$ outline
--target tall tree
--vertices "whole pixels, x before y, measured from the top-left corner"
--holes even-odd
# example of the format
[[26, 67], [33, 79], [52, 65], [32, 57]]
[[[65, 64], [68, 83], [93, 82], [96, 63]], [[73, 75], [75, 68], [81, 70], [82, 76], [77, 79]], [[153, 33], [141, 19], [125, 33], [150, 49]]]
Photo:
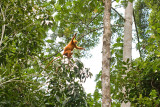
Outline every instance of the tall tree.
[[[132, 56], [132, 23], [133, 9], [133, 2], [132, 4], [129, 0], [126, 8], [125, 11], [125, 16], [124, 31], [124, 38], [123, 53], [123, 61], [127, 61], [129, 58], [129, 62], [131, 62]], [[126, 103], [122, 102], [121, 106], [124, 107], [130, 107], [130, 102]], [[126, 89], [125, 88], [125, 86], [122, 91], [125, 93]], [[126, 72], [127, 72], [130, 70], [128, 69]]]
[[110, 22], [111, 10], [111, 0], [105, 0], [104, 3], [105, 6], [104, 11], [104, 16], [103, 20], [104, 26], [103, 43], [102, 52], [102, 107], [110, 107], [111, 105], [110, 87], [110, 63], [111, 55], [110, 51], [111, 35], [111, 26]]

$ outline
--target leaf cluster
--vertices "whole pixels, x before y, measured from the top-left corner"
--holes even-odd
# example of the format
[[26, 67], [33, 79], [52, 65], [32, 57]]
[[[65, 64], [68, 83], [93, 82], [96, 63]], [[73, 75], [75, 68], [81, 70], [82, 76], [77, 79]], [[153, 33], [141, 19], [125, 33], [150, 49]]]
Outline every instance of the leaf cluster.
[[48, 93], [47, 91], [48, 96], [46, 96], [46, 102], [47, 106], [81, 106], [87, 106], [87, 97], [85, 92], [82, 86], [82, 82], [85, 82], [86, 78], [91, 77], [92, 75], [87, 68], [84, 68], [83, 63], [77, 60], [78, 61], [71, 60], [69, 65], [64, 63], [59, 60], [59, 62], [54, 63], [54, 65], [47, 69], [47, 72], [46, 70], [48, 81], [47, 79], [48, 89], [47, 87]]

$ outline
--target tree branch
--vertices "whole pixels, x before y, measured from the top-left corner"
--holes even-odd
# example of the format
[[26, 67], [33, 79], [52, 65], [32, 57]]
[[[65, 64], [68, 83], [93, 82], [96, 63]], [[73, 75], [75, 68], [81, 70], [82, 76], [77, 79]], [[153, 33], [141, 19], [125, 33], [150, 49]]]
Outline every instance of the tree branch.
[[104, 11], [102, 9], [91, 21], [87, 24], [87, 28], [88, 26], [91, 22], [94, 22], [92, 21]]
[[141, 58], [142, 54], [141, 56], [142, 53], [140, 49], [139, 43], [140, 43], [139, 39], [139, 35], [137, 27], [137, 25], [135, 17], [135, 12], [134, 14], [135, 11], [133, 9], [133, 16], [135, 25], [136, 31], [138, 42], [138, 48], [140, 56]]
[[112, 7], [110, 8], [113, 10], [125, 21], [124, 17], [115, 9]]
[[12, 82], [19, 82], [30, 83], [34, 83], [30, 81], [19, 80], [15, 80], [19, 78], [13, 78], [9, 80], [1, 83], [0, 86], [1, 86], [7, 83]]
[[104, 27], [99, 27], [101, 28], [94, 29], [89, 32], [85, 34], [80, 36], [77, 40], [79, 41], [81, 39], [83, 39], [81, 38], [93, 32], [103, 28]]

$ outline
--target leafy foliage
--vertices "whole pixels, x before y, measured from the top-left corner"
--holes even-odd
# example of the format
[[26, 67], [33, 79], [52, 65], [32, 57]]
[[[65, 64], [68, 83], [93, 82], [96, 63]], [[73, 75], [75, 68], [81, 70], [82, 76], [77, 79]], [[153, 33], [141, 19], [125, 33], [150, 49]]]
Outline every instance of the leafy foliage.
[[[87, 68], [84, 68], [83, 64], [78, 60], [71, 60], [69, 65], [65, 62], [60, 61], [63, 59], [56, 61], [46, 69], [44, 71], [44, 67], [49, 63], [46, 59], [56, 53], [60, 52], [59, 50], [64, 46], [65, 42], [60, 42], [56, 43], [56, 38], [61, 37], [60, 35], [62, 34], [59, 29], [64, 27], [62, 26], [66, 24], [62, 22], [65, 17], [58, 17], [60, 10], [63, 12], [60, 5], [58, 5], [60, 1], [56, 2], [52, 0], [53, 1], [35, 0], [22, 0], [24, 1], [16, 0], [1, 0], [0, 3], [0, 35], [1, 33], [0, 42], [0, 105], [3, 106], [59, 106], [59, 105], [66, 106], [70, 106], [74, 105], [87, 106], [86, 98], [86, 94], [83, 89], [82, 84], [86, 79], [92, 75]], [[87, 44], [86, 48], [87, 47], [93, 46], [97, 43], [92, 40], [92, 44]], [[71, 27], [72, 33], [77, 29], [77, 25], [76, 27]], [[66, 37], [69, 38], [70, 32], [69, 33], [65, 33]], [[48, 34], [48, 32], [51, 28], [53, 32]], [[74, 18], [70, 18], [74, 23]], [[67, 44], [69, 39], [66, 39], [65, 39]], [[67, 7], [71, 5], [67, 3]], [[58, 34], [56, 35], [53, 34], [58, 32]], [[57, 57], [61, 55], [58, 53]], [[68, 23], [68, 28], [70, 26]], [[93, 36], [96, 38], [98, 36]], [[63, 13], [65, 16], [67, 15]]]
[[[45, 5], [46, 2], [34, 1], [30, 1], [24, 0], [26, 1], [12, 0], [2, 0], [0, 1], [1, 17], [0, 16], [1, 23], [0, 25], [2, 29], [0, 31], [2, 35], [1, 34], [0, 49], [0, 61], [1, 59], [0, 66], [0, 91], [0, 100], [1, 98], [0, 104], [4, 106], [11, 105], [16, 106], [21, 105], [19, 106], [40, 105], [44, 104], [43, 98], [44, 92], [43, 90], [39, 90], [40, 86], [39, 78], [41, 75], [39, 60], [41, 57], [42, 51], [44, 44], [43, 40], [46, 36], [46, 32], [48, 29], [48, 25], [44, 22], [46, 22], [46, 20], [50, 19], [52, 13], [47, 10], [47, 9], [43, 11], [38, 9], [38, 8], [45, 9], [44, 5]], [[51, 15], [46, 16], [46, 19], [38, 18], [40, 16], [42, 17], [47, 14], [47, 13]]]
[[[86, 97], [86, 95], [82, 86], [83, 85], [79, 83], [82, 81], [83, 81], [87, 80], [85, 79], [92, 75], [88, 70], [87, 68], [84, 68], [83, 64], [77, 60], [77, 61], [74, 62], [72, 59], [72, 62], [69, 64], [73, 64], [69, 66], [69, 65], [64, 63], [60, 60], [57, 64], [55, 63], [53, 68], [49, 69], [51, 68], [48, 68], [49, 70], [47, 74], [50, 76], [47, 76], [48, 80], [47, 85], [48, 83], [48, 96], [46, 96], [46, 102], [48, 106], [83, 106], [87, 106]], [[52, 72], [53, 70], [55, 72]], [[52, 71], [50, 70], [52, 69]]]

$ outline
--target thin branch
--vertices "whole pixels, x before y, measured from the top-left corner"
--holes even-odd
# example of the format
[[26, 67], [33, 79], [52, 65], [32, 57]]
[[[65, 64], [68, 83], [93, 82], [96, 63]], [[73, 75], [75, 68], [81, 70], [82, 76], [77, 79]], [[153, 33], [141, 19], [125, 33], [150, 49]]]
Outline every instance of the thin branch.
[[45, 61], [53, 57], [54, 56], [55, 56], [62, 51], [64, 50], [62, 48], [61, 50], [47, 58], [42, 61]]
[[92, 21], [104, 11], [102, 10], [90, 21], [87, 25], [87, 26], [92, 22], [94, 22]]
[[142, 53], [140, 49], [139, 43], [140, 43], [139, 39], [139, 35], [137, 27], [137, 25], [135, 17], [135, 11], [133, 9], [133, 16], [135, 24], [136, 31], [138, 42], [138, 48], [140, 56], [141, 58], [142, 54], [141, 56]]
[[80, 38], [76, 39], [79, 41], [81, 39], [83, 39], [81, 38], [95, 31], [102, 29], [104, 27], [99, 27], [101, 28], [94, 29], [89, 32], [85, 34], [80, 36]]
[[[87, 26], [92, 22], [94, 22], [92, 21], [104, 11], [102, 10], [90, 21], [87, 25]], [[123, 16], [115, 9], [112, 7], [110, 8], [115, 11], [123, 20], [125, 20]], [[113, 2], [114, 2], [114, 1], [113, 0]]]
[[80, 20], [81, 24], [85, 24], [84, 25], [86, 24], [82, 22], [84, 21], [82, 20], [76, 15], [78, 14], [69, 14], [74, 16], [79, 20]]
[[113, 10], [125, 21], [125, 19], [117, 10], [112, 7], [110, 8]]
[[16, 79], [18, 78], [13, 78], [9, 80], [1, 83], [0, 86], [9, 82], [11, 82]]
[[[11, 39], [9, 40], [8, 39], [3, 40], [1, 43], [5, 42], [5, 45], [3, 47], [1, 45], [0, 52], [7, 46], [7, 43], [12, 40]], [[8, 41], [7, 40], [8, 40]], [[7, 42], [6, 41], [7, 41]]]
[[64, 22], [74, 24], [79, 24], [81, 23], [76, 23], [71, 21], [65, 20], [64, 21]]
[[[0, 46], [1, 46], [4, 34], [5, 29], [5, 25], [6, 24], [2, 25], [2, 33], [0, 42]], [[1, 11], [3, 18], [3, 22], [5, 22], [5, 14], [3, 10], [2, 9], [1, 5], [0, 4]]]
[[18, 82], [29, 83], [33, 83], [35, 82], [21, 80], [15, 80], [19, 78], [13, 78], [9, 80], [1, 83], [0, 86], [1, 86], [7, 83], [12, 82]]

